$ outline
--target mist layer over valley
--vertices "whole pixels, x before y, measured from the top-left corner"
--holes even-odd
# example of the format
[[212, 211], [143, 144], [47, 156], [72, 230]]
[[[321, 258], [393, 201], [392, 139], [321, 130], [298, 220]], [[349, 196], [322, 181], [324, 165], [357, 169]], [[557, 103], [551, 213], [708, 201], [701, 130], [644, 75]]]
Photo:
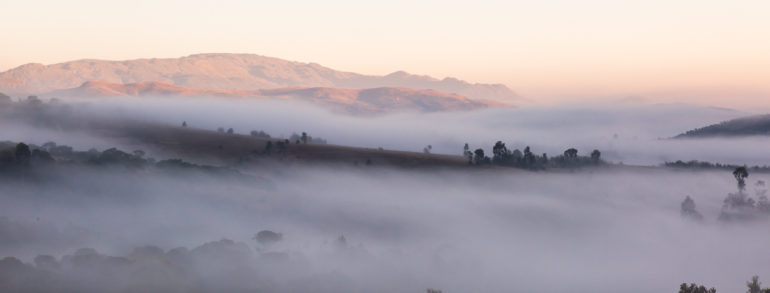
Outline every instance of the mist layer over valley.
[[[670, 139], [684, 131], [705, 125], [745, 116], [751, 113], [728, 109], [684, 104], [652, 104], [624, 102], [571, 105], [484, 109], [467, 112], [441, 112], [437, 113], [399, 112], [386, 115], [362, 116], [342, 115], [308, 103], [282, 100], [232, 100], [226, 99], [149, 97], [145, 98], [120, 98], [100, 100], [83, 99], [68, 110], [75, 116], [119, 118], [176, 125], [187, 122], [191, 127], [210, 130], [233, 128], [235, 133], [246, 134], [254, 130], [263, 131], [277, 138], [288, 138], [294, 133], [306, 132], [325, 138], [330, 144], [420, 152], [427, 145], [431, 145], [434, 153], [461, 155], [464, 142], [475, 148], [489, 149], [498, 140], [506, 142], [510, 148], [524, 149], [528, 145], [538, 154], [558, 155], [568, 148], [575, 147], [585, 155], [593, 149], [601, 150], [605, 159], [617, 163], [649, 165], [659, 165], [666, 161], [691, 160], [754, 165], [770, 165], [770, 158], [763, 155], [770, 142], [767, 136], [688, 139]], [[34, 136], [44, 129], [22, 132], [6, 131], [8, 139], [33, 142], [41, 144], [56, 137]], [[67, 139], [63, 143], [84, 148], [114, 146], [100, 142], [92, 146], [82, 143], [83, 139]]]
[[[432, 287], [447, 292], [558, 292], [562, 291], [617, 292], [620, 287], [635, 292], [674, 292], [681, 282], [693, 282], [736, 292], [750, 275], [765, 274], [769, 257], [760, 253], [770, 242], [761, 232], [769, 224], [764, 217], [753, 221], [720, 221], [725, 197], [737, 189], [732, 171], [673, 169], [658, 166], [668, 160], [698, 160], [737, 164], [770, 164], [762, 152], [770, 142], [764, 138], [691, 140], [667, 140], [681, 131], [745, 115], [738, 111], [682, 105], [611, 104], [544, 108], [492, 109], [459, 113], [402, 113], [370, 117], [341, 116], [310, 105], [292, 102], [197, 99], [118, 99], [109, 101], [19, 102], [3, 106], [1, 130], [7, 155], [0, 178], [0, 256], [15, 257], [0, 260], [1, 285], [22, 290], [97, 292], [214, 292], [218, 291], [307, 292], [420, 292]], [[536, 154], [560, 155], [566, 148], [577, 148], [582, 156], [597, 148], [607, 165], [536, 170], [467, 164], [462, 156], [464, 142], [489, 152], [497, 140], [505, 141], [511, 150], [530, 146]], [[286, 153], [279, 153], [277, 144], [302, 131], [326, 140], [330, 145], [289, 141]], [[750, 173], [746, 193], [761, 201], [759, 180], [770, 181], [767, 173]], [[682, 217], [686, 195], [695, 201], [702, 221]], [[31, 163], [24, 166], [18, 142], [29, 144]], [[335, 155], [333, 163], [307, 160], [312, 156]], [[54, 162], [34, 163], [48, 151]], [[248, 134], [253, 130], [271, 134], [269, 139]], [[408, 165], [392, 157], [399, 156], [421, 163]], [[243, 149], [252, 155], [241, 155], [237, 144], [251, 144]], [[167, 159], [180, 159], [189, 163], [175, 162], [169, 170]], [[276, 145], [271, 154], [265, 145], [268, 140]], [[111, 162], [105, 152], [123, 159]], [[57, 154], [64, 144], [74, 148]], [[232, 135], [215, 130], [233, 128]]]
[[[226, 180], [198, 175], [164, 175], [89, 168], [53, 174], [47, 183], [31, 180], [2, 183], [3, 208], [3, 255], [13, 255], [31, 263], [37, 253], [59, 257], [73, 254], [77, 248], [90, 247], [105, 255], [130, 256], [136, 247], [152, 245], [166, 251], [179, 247], [192, 248], [225, 238], [238, 243], [224, 248], [222, 259], [205, 259], [179, 274], [205, 283], [215, 278], [215, 273], [227, 274], [227, 288], [271, 289], [278, 292], [302, 289], [319, 292], [418, 291], [435, 287], [454, 292], [482, 291], [503, 292], [511, 291], [546, 292], [562, 291], [575, 286], [597, 292], [613, 292], [613, 287], [635, 284], [640, 291], [667, 291], [686, 279], [724, 288], [737, 288], [747, 276], [761, 272], [769, 259], [753, 252], [770, 244], [766, 238], [756, 236], [767, 223], [725, 224], [716, 221], [725, 194], [734, 190], [732, 176], [723, 172], [692, 173], [668, 170], [602, 171], [571, 173], [501, 172], [497, 170], [470, 171], [400, 171], [375, 167], [339, 168], [265, 166], [261, 168], [246, 168], [242, 171], [269, 180], [270, 184]], [[699, 223], [680, 218], [679, 203], [686, 194], [695, 198], [706, 221]], [[282, 233], [282, 240], [267, 247], [251, 239], [261, 229]], [[142, 276], [120, 276], [127, 281], [127, 287], [155, 282]], [[167, 287], [186, 280], [168, 279]], [[214, 266], [222, 266], [215, 272], [207, 271]], [[770, 179], [760, 174], [753, 179]]]

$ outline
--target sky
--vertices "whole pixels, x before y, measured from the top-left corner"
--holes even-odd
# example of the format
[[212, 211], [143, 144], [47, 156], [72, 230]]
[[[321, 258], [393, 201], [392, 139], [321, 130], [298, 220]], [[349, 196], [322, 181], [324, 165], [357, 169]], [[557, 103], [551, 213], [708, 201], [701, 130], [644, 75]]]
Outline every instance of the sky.
[[31, 62], [48, 64], [87, 58], [105, 59], [164, 58], [211, 52], [252, 53], [305, 62], [315, 62], [335, 69], [368, 74], [385, 74], [400, 70], [442, 78], [450, 76], [474, 82], [501, 83], [537, 102], [579, 101], [589, 99], [638, 97], [657, 102], [689, 102], [739, 108], [761, 107], [770, 95], [770, 2], [761, 0], [713, 1], [657, 1], [584, 0], [504, 1], [357, 1], [339, 0], [317, 1], [178, 1], [170, 0], [100, 1], [84, 0], [62, 1], [18, 1], [0, 0], [0, 23], [3, 47], [0, 57], [0, 71]]

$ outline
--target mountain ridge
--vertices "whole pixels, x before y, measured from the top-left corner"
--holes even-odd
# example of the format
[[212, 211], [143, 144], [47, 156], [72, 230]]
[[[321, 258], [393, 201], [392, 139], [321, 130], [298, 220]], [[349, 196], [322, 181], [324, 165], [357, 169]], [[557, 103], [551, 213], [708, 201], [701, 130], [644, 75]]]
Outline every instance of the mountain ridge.
[[408, 88], [384, 87], [365, 89], [355, 89], [320, 87], [294, 87], [253, 90], [229, 90], [192, 88], [179, 86], [168, 83], [154, 81], [123, 84], [104, 81], [89, 81], [75, 88], [54, 91], [43, 95], [44, 97], [59, 98], [133, 97], [165, 96], [180, 97], [199, 97], [292, 99], [313, 103], [342, 112], [353, 114], [383, 113], [399, 110], [415, 110], [423, 112], [450, 111], [461, 111], [492, 107], [503, 107], [507, 105], [498, 102], [470, 99], [464, 96], [433, 90], [419, 90]]
[[471, 83], [450, 77], [439, 79], [424, 75], [414, 75], [401, 70], [382, 76], [361, 74], [335, 70], [316, 63], [306, 63], [253, 54], [205, 53], [176, 58], [149, 58], [126, 60], [83, 59], [47, 65], [36, 63], [29, 63], [0, 73], [0, 92], [20, 95], [39, 94], [78, 87], [87, 81], [98, 80], [125, 84], [151, 81], [164, 82], [183, 87], [206, 88], [221, 90], [243, 89], [248, 90], [293, 87], [332, 87], [357, 89], [383, 87], [395, 87], [421, 89], [430, 89], [450, 93], [454, 93], [474, 99], [492, 100], [512, 104], [521, 100], [520, 96], [503, 84], [491, 84]]

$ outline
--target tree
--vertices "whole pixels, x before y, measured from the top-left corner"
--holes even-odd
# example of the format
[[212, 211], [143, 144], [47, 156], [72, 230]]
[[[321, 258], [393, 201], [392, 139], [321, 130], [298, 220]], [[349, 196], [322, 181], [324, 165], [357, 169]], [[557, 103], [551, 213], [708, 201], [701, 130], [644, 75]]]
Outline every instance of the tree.
[[758, 276], [754, 276], [750, 279], [752, 280], [746, 283], [746, 284], [748, 288], [747, 293], [761, 293], [761, 284], [758, 280]]
[[692, 282], [689, 286], [685, 283], [681, 283], [679, 293], [716, 293], [716, 289], [712, 287], [712, 288], [707, 289], [706, 287], [701, 285], [699, 286], [693, 283]]
[[499, 165], [512, 165], [513, 161], [512, 160], [512, 156], [510, 151], [505, 145], [502, 141], [497, 141], [493, 147], [492, 152], [493, 150], [493, 155], [492, 162]]
[[476, 165], [483, 164], [485, 161], [485, 154], [483, 149], [479, 148], [474, 151], [475, 156], [474, 157], [474, 161]]
[[233, 134], [234, 133], [234, 129], [233, 128], [229, 128], [227, 131], [228, 134]]
[[276, 145], [278, 149], [278, 153], [285, 153], [287, 146], [285, 142], [283, 141], [278, 141], [277, 140]]
[[680, 212], [682, 217], [690, 218], [696, 220], [702, 220], [703, 216], [696, 210], [696, 205], [694, 201], [691, 197], [687, 196], [686, 196], [685, 200], [681, 203], [681, 208]]
[[567, 158], [573, 159], [577, 158], [578, 150], [574, 148], [570, 148], [564, 151], [564, 157]]
[[432, 145], [429, 145], [427, 146], [423, 149], [423, 151], [425, 154], [430, 154], [432, 149]]
[[523, 167], [527, 168], [531, 168], [535, 167], [535, 163], [536, 159], [534, 154], [531, 151], [529, 146], [526, 146], [524, 150], [522, 161], [522, 163]]
[[218, 132], [222, 133], [226, 132], [225, 131], [223, 127], [219, 127], [217, 130]]
[[260, 131], [252, 130], [250, 133], [251, 136], [265, 138], [271, 138], [271, 136], [265, 132], [261, 130]]
[[473, 162], [473, 152], [471, 152], [468, 143], [465, 143], [463, 150], [463, 154], [468, 160], [468, 164], [472, 164]]
[[30, 149], [28, 145], [24, 143], [18, 143], [15, 150], [15, 155], [16, 161], [20, 163], [21, 164], [28, 164], [31, 158], [31, 153]]
[[522, 160], [523, 156], [523, 154], [519, 149], [515, 149], [512, 153], [512, 155], [511, 162], [515, 164]]
[[187, 123], [188, 122], [184, 121], [183, 120], [182, 127], [187, 127]]
[[304, 144], [306, 144], [308, 141], [308, 136], [306, 132], [302, 132], [301, 139]]
[[600, 163], [601, 157], [601, 152], [598, 150], [596, 149], [592, 151], [590, 155], [592, 162], [594, 162], [596, 164]]
[[276, 243], [281, 241], [283, 235], [280, 233], [275, 232], [268, 230], [263, 230], [255, 234], [255, 235], [252, 239], [256, 240], [258, 243], [264, 246], [269, 246]]
[[745, 180], [749, 175], [749, 174], [746, 167], [742, 166], [743, 167], [738, 167], [733, 171], [733, 175], [737, 181], [738, 188], [740, 193], [742, 193], [745, 189]]
[[272, 149], [272, 141], [268, 141], [265, 146], [264, 151], [265, 153], [270, 154], [270, 153]]

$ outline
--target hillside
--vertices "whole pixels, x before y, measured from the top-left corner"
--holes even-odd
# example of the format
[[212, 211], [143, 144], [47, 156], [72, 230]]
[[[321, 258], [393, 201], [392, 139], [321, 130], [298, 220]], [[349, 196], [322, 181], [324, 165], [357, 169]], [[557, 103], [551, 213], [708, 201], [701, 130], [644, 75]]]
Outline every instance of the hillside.
[[765, 114], [734, 119], [691, 130], [676, 136], [676, 138], [696, 138], [703, 137], [726, 136], [740, 136], [763, 135], [770, 135], [770, 114]]
[[427, 76], [421, 76], [398, 72], [383, 76], [372, 76], [334, 70], [314, 63], [303, 63], [250, 54], [198, 54], [179, 58], [153, 59], [141, 59], [121, 61], [91, 60], [80, 60], [50, 65], [36, 64], [28, 64], [0, 73], [0, 92], [19, 95], [47, 93], [53, 91], [78, 87], [88, 81], [99, 80], [115, 83], [136, 83], [150, 81], [162, 82], [178, 86], [219, 90], [250, 90], [292, 87], [328, 87], [361, 89], [365, 88], [394, 87], [421, 89], [429, 89], [466, 96], [473, 99], [485, 99], [508, 103], [516, 103], [521, 98], [506, 86], [499, 84], [473, 84], [453, 78], [437, 79]]
[[341, 112], [356, 114], [382, 113], [397, 110], [409, 110], [425, 112], [470, 110], [495, 106], [503, 106], [503, 104], [489, 101], [473, 100], [463, 96], [432, 90], [418, 90], [406, 88], [397, 88], [387, 87], [367, 89], [346, 89], [321, 87], [307, 88], [287, 88], [256, 90], [225, 90], [192, 88], [179, 86], [163, 82], [143, 82], [126, 84], [101, 81], [89, 81], [76, 88], [56, 91], [43, 95], [49, 97], [73, 97], [162, 96], [193, 97], [209, 96], [235, 98], [267, 98], [296, 99], [309, 102]]

